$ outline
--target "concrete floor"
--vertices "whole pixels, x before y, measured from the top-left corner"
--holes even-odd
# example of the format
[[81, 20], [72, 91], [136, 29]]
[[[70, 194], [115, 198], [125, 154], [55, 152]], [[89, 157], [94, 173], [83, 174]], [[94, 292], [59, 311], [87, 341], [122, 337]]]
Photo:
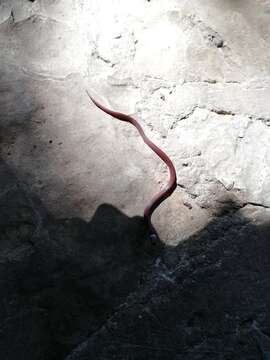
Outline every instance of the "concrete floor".
[[[270, 104], [270, 0], [144, 1], [106, 0], [0, 0], [0, 180], [1, 276], [2, 310], [0, 314], [0, 330], [4, 335], [0, 344], [5, 359], [90, 359], [121, 359], [259, 359], [266, 347], [258, 342], [270, 333], [267, 286], [269, 282], [268, 249], [270, 214]], [[142, 141], [133, 127], [105, 115], [88, 100], [86, 89], [101, 102], [112, 109], [131, 114], [138, 119], [149, 137], [167, 152], [174, 162], [178, 178], [178, 190], [153, 214], [153, 221], [160, 238], [156, 244], [150, 243], [142, 216], [144, 207], [167, 181], [167, 169]]]

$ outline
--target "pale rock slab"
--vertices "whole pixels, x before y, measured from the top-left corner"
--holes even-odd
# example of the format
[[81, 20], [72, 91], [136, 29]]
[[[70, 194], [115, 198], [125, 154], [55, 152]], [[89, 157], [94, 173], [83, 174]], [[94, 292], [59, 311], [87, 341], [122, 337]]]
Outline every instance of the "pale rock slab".
[[[269, 27], [270, 5], [268, 1], [182, 1], [147, 1], [137, 0], [131, 3], [124, 1], [18, 1], [1, 1], [0, 8], [1, 23], [0, 27], [1, 125], [1, 155], [25, 180], [42, 200], [50, 212], [58, 216], [90, 218], [98, 205], [105, 202], [110, 203], [130, 215], [142, 214], [144, 206], [167, 179], [166, 167], [146, 149], [133, 128], [108, 117], [93, 107], [84, 93], [86, 88], [111, 108], [134, 115], [140, 120], [148, 135], [172, 157], [176, 165], [180, 192], [164, 203], [164, 215], [155, 214], [154, 222], [164, 238], [168, 242], [184, 239], [202, 227], [228, 203], [244, 204], [253, 203], [267, 207], [270, 203], [269, 185], [270, 81], [269, 72], [270, 32]], [[177, 224], [183, 212], [183, 202], [190, 202], [192, 207], [179, 224], [184, 224], [178, 229]], [[189, 215], [199, 220], [195, 225]]]

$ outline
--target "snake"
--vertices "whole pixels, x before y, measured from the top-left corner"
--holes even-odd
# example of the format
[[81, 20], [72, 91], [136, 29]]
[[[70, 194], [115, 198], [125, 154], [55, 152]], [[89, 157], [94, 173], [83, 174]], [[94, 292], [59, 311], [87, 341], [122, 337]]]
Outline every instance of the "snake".
[[146, 206], [144, 210], [144, 219], [150, 231], [150, 237], [155, 240], [158, 237], [151, 220], [153, 213], [162, 202], [172, 195], [177, 186], [177, 180], [176, 171], [173, 163], [169, 156], [155, 144], [151, 141], [145, 133], [142, 127], [136, 119], [129, 115], [109, 109], [103, 105], [93, 98], [87, 90], [86, 91], [88, 96], [95, 106], [107, 114], [118, 120], [130, 123], [136, 128], [138, 132], [145, 144], [155, 152], [158, 156], [167, 166], [169, 175], [169, 179], [165, 187], [160, 190], [150, 201]]

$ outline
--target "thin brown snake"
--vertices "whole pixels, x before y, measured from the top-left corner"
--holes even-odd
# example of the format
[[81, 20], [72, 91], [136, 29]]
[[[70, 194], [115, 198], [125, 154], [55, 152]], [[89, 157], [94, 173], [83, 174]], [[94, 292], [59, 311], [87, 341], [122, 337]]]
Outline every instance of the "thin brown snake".
[[135, 126], [143, 140], [164, 162], [167, 166], [169, 171], [169, 180], [166, 186], [157, 193], [151, 200], [144, 210], [144, 218], [149, 227], [150, 233], [150, 237], [154, 239], [158, 237], [155, 231], [151, 221], [151, 217], [156, 208], [167, 198], [173, 193], [177, 186], [176, 170], [170, 158], [156, 145], [147, 137], [142, 128], [140, 124], [132, 117], [128, 115], [118, 112], [109, 109], [102, 105], [98, 102], [91, 96], [87, 90], [85, 91], [93, 103], [101, 110], [111, 116], [119, 120], [131, 123], [134, 127]]

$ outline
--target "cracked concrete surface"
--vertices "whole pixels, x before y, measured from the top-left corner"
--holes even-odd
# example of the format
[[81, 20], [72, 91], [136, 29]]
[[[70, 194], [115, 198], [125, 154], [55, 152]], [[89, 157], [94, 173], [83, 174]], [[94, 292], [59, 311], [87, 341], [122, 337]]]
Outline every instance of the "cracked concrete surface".
[[[177, 191], [154, 212], [153, 222], [164, 246], [181, 247], [183, 241], [198, 237], [224, 215], [229, 223], [238, 211], [246, 222], [257, 225], [253, 212], [263, 214], [265, 224], [269, 221], [270, 193], [270, 101], [270, 2], [266, 0], [212, 0], [166, 1], [84, 0], [0, 0], [0, 158], [11, 172], [5, 170], [1, 183], [0, 202], [11, 196], [11, 209], [26, 202], [30, 210], [21, 218], [19, 212], [7, 226], [7, 240], [3, 241], [2, 260], [31, 258], [35, 241], [41, 241], [43, 251], [49, 248], [52, 253], [56, 250], [51, 244], [47, 246], [41, 224], [44, 214], [49, 214], [48, 227], [70, 239], [72, 249], [76, 231], [92, 222], [102, 205], [107, 204], [121, 212], [124, 223], [133, 224], [134, 217], [142, 215], [144, 206], [167, 180], [167, 170], [159, 160], [144, 144], [133, 127], [111, 118], [98, 110], [89, 101], [85, 89], [110, 108], [133, 115], [138, 119], [151, 139], [167, 152], [175, 164], [178, 178]], [[102, 316], [90, 330], [84, 323], [81, 335], [56, 335], [60, 359], [106, 321]], [[47, 324], [34, 299], [33, 320], [37, 316], [41, 328]], [[131, 286], [125, 289], [126, 279], [120, 287], [126, 295], [134, 291], [137, 273]], [[77, 277], [88, 276], [95, 268], [75, 270]], [[120, 219], [116, 229], [129, 232], [129, 225], [122, 227]], [[113, 314], [112, 305], [106, 302], [106, 314]], [[44, 346], [49, 352], [44, 358], [53, 358], [46, 345], [51, 335], [44, 341]], [[149, 281], [152, 288], [156, 274], [154, 269]], [[135, 221], [135, 229], [142, 233], [143, 226]], [[15, 201], [19, 182], [20, 186], [19, 205]], [[162, 354], [143, 357], [166, 359]], [[124, 300], [119, 294], [116, 301], [116, 307]], [[37, 199], [41, 205], [30, 204], [32, 198]], [[28, 358], [43, 359], [39, 353]], [[72, 224], [63, 230], [69, 218]], [[222, 224], [216, 230], [222, 236]], [[109, 219], [107, 226], [115, 226]], [[105, 354], [101, 359], [113, 358]], [[122, 359], [130, 358], [123, 352]], [[22, 241], [13, 240], [19, 235]], [[91, 298], [90, 289], [86, 297]]]
[[[220, 191], [215, 191], [217, 184], [223, 184], [228, 197], [233, 196], [244, 202], [252, 202], [269, 206], [269, 158], [267, 154], [269, 139], [269, 65], [268, 8], [266, 3], [256, 1], [256, 15], [251, 2], [242, 6], [227, 2], [205, 2], [203, 6], [196, 2], [168, 2], [165, 6], [158, 2], [137, 1], [131, 6], [122, 1], [115, 2], [59, 1], [12, 2], [2, 1], [1, 6], [1, 49], [2, 77], [2, 132], [13, 133], [1, 139], [1, 154], [19, 173], [25, 173], [25, 180], [43, 201], [51, 212], [58, 216], [79, 216], [89, 220], [99, 203], [108, 202], [130, 215], [142, 214], [143, 206], [166, 180], [163, 167], [138, 140], [133, 128], [125, 127], [100, 113], [86, 100], [84, 87], [110, 106], [138, 117], [151, 138], [161, 145], [174, 159], [182, 192], [192, 195], [190, 200], [194, 205], [191, 210], [193, 216], [201, 219], [201, 227], [207, 224], [206, 219], [214, 212]], [[166, 224], [156, 216], [155, 223], [165, 241], [175, 241], [168, 236], [177, 220]], [[171, 215], [179, 219], [182, 211], [180, 197], [177, 206], [171, 202]], [[24, 122], [27, 132], [8, 128], [7, 122], [14, 124]], [[187, 220], [185, 233], [193, 234], [193, 228]], [[180, 228], [173, 231], [181, 242], [183, 232]], [[195, 211], [197, 203], [202, 208]], [[204, 210], [206, 200], [208, 212]], [[16, 149], [22, 145], [20, 153]], [[193, 157], [194, 151], [200, 155]]]
[[[208, 214], [198, 208], [191, 216], [206, 218], [213, 212], [219, 195], [214, 195], [217, 182], [221, 183], [228, 192], [242, 201], [269, 206], [269, 158], [267, 154], [269, 139], [269, 75], [267, 21], [269, 16], [266, 3], [256, 1], [256, 15], [251, 2], [242, 6], [227, 2], [206, 2], [203, 6], [196, 2], [168, 2], [165, 6], [158, 2], [137, 1], [131, 6], [122, 1], [108, 3], [104, 2], [42, 1], [28, 2], [2, 1], [1, 49], [1, 58], [4, 93], [1, 124], [8, 133], [6, 122], [24, 122], [28, 132], [12, 130], [13, 136], [6, 136], [1, 142], [2, 155], [17, 171], [26, 173], [26, 180], [56, 216], [80, 216], [86, 219], [92, 216], [99, 203], [108, 202], [130, 215], [141, 214], [145, 203], [165, 180], [163, 167], [138, 141], [134, 130], [115, 122], [97, 111], [86, 99], [84, 87], [112, 107], [137, 116], [151, 137], [165, 149], [175, 162], [181, 190], [197, 196], [190, 202], [204, 206], [206, 196], [214, 201], [207, 201]], [[163, 240], [168, 241], [173, 221], [167, 225], [157, 218], [155, 222], [156, 227], [162, 229]], [[181, 217], [181, 208], [172, 204], [172, 216]], [[14, 149], [22, 146], [23, 157]], [[201, 154], [194, 158], [186, 153], [195, 152]], [[175, 229], [180, 242], [182, 231]], [[36, 144], [37, 151], [29, 150]], [[207, 223], [201, 220], [202, 227]], [[189, 230], [192, 235], [192, 225]]]

